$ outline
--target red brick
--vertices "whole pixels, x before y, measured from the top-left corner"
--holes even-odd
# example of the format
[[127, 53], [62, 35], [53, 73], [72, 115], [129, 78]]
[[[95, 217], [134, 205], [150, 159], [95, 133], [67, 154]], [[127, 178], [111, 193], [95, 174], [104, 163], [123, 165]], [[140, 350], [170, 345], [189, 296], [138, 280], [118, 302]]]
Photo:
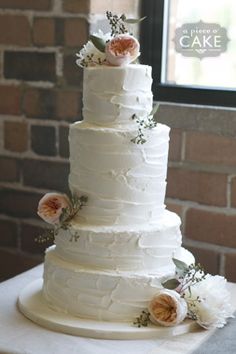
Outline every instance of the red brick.
[[35, 44], [41, 46], [51, 46], [54, 44], [55, 38], [55, 23], [53, 19], [49, 18], [35, 18], [34, 22], [33, 31], [33, 39]]
[[81, 13], [88, 14], [90, 11], [90, 0], [64, 0], [63, 5], [63, 9], [65, 12], [76, 13], [83, 14]]
[[236, 153], [235, 155], [236, 147], [236, 139], [234, 138], [225, 137], [213, 134], [200, 133], [194, 132], [186, 132], [186, 160], [190, 161], [194, 161], [213, 164], [220, 164], [234, 166], [236, 163]]
[[72, 86], [74, 86], [78, 89], [80, 89], [82, 88], [83, 78], [83, 69], [77, 66], [75, 62], [75, 58], [74, 54], [70, 54], [68, 55], [64, 55], [63, 72], [63, 76], [66, 83]]
[[56, 62], [55, 53], [51, 52], [37, 52], [15, 51], [4, 51], [4, 74], [5, 78], [12, 79], [16, 79], [30, 81], [47, 81], [56, 82]]
[[88, 39], [88, 22], [84, 19], [70, 18], [65, 20], [65, 33], [64, 35], [65, 45], [71, 47], [79, 47], [86, 43]]
[[0, 212], [5, 214], [17, 217], [23, 217], [28, 218], [35, 217], [37, 212], [38, 203], [43, 194], [31, 192], [21, 190], [7, 189], [2, 188], [0, 191]]
[[191, 252], [192, 252], [195, 258], [196, 262], [201, 264], [206, 272], [214, 275], [219, 274], [219, 269], [220, 257], [218, 252], [216, 251], [198, 248], [199, 247], [189, 246], [187, 244], [186, 248]]
[[53, 244], [53, 240], [52, 242], [39, 243], [36, 238], [41, 235], [45, 232], [46, 228], [35, 226], [31, 224], [22, 223], [21, 227], [21, 231], [20, 235], [21, 241], [21, 247], [22, 251], [28, 252], [32, 254], [42, 254], [44, 253], [46, 248]]
[[42, 0], [38, 1], [34, 0], [0, 0], [0, 8], [16, 9], [23, 9], [42, 10], [50, 10], [51, 8], [51, 0]]
[[60, 126], [59, 129], [59, 153], [61, 157], [68, 158], [69, 156], [69, 142], [68, 138], [69, 134], [69, 127], [67, 126]]
[[182, 137], [182, 131], [179, 129], [171, 129], [170, 135], [169, 154], [169, 160], [172, 161], [180, 161], [181, 159], [181, 155]]
[[17, 224], [14, 222], [7, 220], [0, 220], [0, 247], [16, 247], [17, 245]]
[[20, 160], [19, 160], [12, 158], [4, 157], [0, 157], [0, 181], [9, 182], [19, 182], [20, 180]]
[[227, 175], [223, 174], [212, 173], [189, 170], [190, 169], [180, 168], [169, 168], [168, 173], [167, 196], [173, 198], [184, 200], [188, 200], [196, 202], [203, 204], [221, 206], [226, 206], [227, 200], [226, 201], [227, 187]]
[[29, 159], [25, 159], [23, 165], [23, 180], [25, 185], [34, 187], [38, 188], [56, 190], [68, 192], [68, 183], [69, 165], [68, 163], [37, 160]]
[[23, 152], [27, 150], [28, 146], [28, 128], [27, 123], [23, 122], [19, 122], [5, 121], [4, 124], [4, 146], [6, 150], [17, 152]]
[[236, 177], [234, 177], [231, 182], [231, 205], [232, 207], [236, 207]]
[[25, 116], [36, 118], [43, 118], [54, 119], [55, 103], [55, 92], [51, 90], [46, 89], [42, 89], [30, 88], [25, 91], [23, 99], [23, 112], [27, 115]]
[[57, 117], [62, 120], [72, 121], [77, 120], [79, 119], [79, 115], [81, 115], [81, 102], [82, 100], [81, 93], [76, 91], [59, 91], [57, 92], [56, 101], [56, 113], [55, 111], [56, 117]]
[[227, 247], [236, 247], [236, 214], [232, 214], [227, 215], [223, 213], [219, 213], [202, 210], [194, 209], [192, 208], [187, 210], [186, 217], [186, 221], [185, 236], [188, 238], [199, 241], [220, 245]]
[[6, 114], [19, 115], [20, 113], [20, 107], [21, 91], [19, 87], [15, 86], [0, 86], [0, 98], [1, 96], [0, 105], [0, 114]]
[[227, 280], [232, 282], [236, 282], [236, 253], [232, 254], [226, 254], [225, 257], [225, 275]]
[[180, 218], [182, 218], [183, 214], [183, 206], [179, 204], [171, 202], [166, 202], [166, 206], [169, 211], [170, 209], [170, 211], [175, 213], [179, 215]]
[[23, 101], [23, 112], [29, 117], [39, 117], [39, 109], [40, 95], [40, 91], [37, 89], [29, 88], [24, 92]]
[[0, 78], [4, 77], [3, 76], [3, 57], [4, 56], [0, 55]]
[[56, 134], [55, 127], [51, 126], [33, 125], [31, 127], [31, 149], [36, 153], [40, 155], [49, 156], [55, 156], [56, 154]]
[[0, 278], [5, 280], [25, 271], [39, 264], [43, 261], [43, 257], [42, 257], [36, 256], [38, 257], [28, 255], [20, 252], [15, 252], [11, 250], [2, 248], [2, 250], [0, 247]]
[[0, 43], [3, 44], [10, 45], [29, 46], [31, 41], [30, 32], [30, 25], [28, 20], [27, 17], [18, 15], [1, 15], [0, 18]]

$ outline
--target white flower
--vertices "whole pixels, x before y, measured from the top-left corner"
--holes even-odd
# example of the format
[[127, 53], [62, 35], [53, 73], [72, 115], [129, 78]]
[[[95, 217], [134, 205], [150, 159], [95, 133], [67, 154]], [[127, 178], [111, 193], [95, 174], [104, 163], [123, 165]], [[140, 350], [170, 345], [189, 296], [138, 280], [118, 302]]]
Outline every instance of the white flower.
[[180, 323], [184, 320], [187, 315], [187, 303], [176, 291], [172, 290], [165, 289], [156, 294], [153, 298], [149, 304], [148, 309], [150, 313], [150, 319], [153, 323], [158, 324], [165, 326], [174, 326]]
[[207, 273], [206, 278], [195, 284], [191, 287], [191, 291], [187, 290], [186, 289], [184, 297], [188, 304], [188, 309], [190, 317], [196, 319], [197, 323], [201, 326], [206, 329], [219, 328], [223, 327], [226, 323], [226, 318], [233, 317], [233, 309], [230, 302], [230, 294], [226, 287], [227, 283], [226, 279], [221, 276], [213, 276]]
[[[76, 55], [77, 57], [76, 64], [81, 67], [92, 65], [90, 66], [101, 65], [106, 59], [106, 54], [102, 52], [97, 49], [91, 41], [92, 40], [89, 40]], [[92, 34], [104, 40], [104, 42], [105, 42], [109, 41], [112, 37], [111, 38], [111, 33], [108, 33], [104, 34], [100, 29], [97, 33]]]

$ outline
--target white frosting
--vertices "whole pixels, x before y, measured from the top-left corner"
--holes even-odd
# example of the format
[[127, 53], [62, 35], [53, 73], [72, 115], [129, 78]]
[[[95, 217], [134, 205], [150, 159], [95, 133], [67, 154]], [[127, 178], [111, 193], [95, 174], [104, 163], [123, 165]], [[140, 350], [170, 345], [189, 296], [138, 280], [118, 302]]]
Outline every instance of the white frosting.
[[133, 114], [145, 119], [150, 113], [152, 109], [152, 96], [151, 87], [152, 83], [151, 70], [150, 66], [135, 64], [119, 67], [98, 66], [96, 67], [89, 67], [84, 69], [83, 94], [83, 117], [86, 122], [101, 125], [109, 126], [120, 125], [121, 128], [125, 128], [128, 124], [135, 126], [136, 123], [131, 118]]
[[[128, 270], [133, 271], [142, 270], [147, 272], [160, 273], [167, 268], [173, 271], [173, 266], [171, 259], [175, 251], [179, 249], [181, 245], [180, 218], [175, 214], [165, 210], [157, 225], [148, 225], [127, 227], [117, 226], [102, 226], [82, 225], [75, 222], [69, 230], [61, 230], [55, 239], [56, 249], [56, 253], [63, 259], [83, 266], [115, 270]], [[76, 236], [80, 237], [75, 241]]]
[[[165, 280], [174, 276], [174, 272], [171, 267], [161, 271], [160, 273], [150, 274], [142, 271], [138, 272], [112, 271], [88, 268], [64, 261], [59, 258], [55, 252], [54, 247], [52, 247], [46, 252], [45, 262], [43, 296], [50, 306], [55, 310], [72, 314], [79, 317], [99, 320], [116, 321], [128, 321], [132, 324], [135, 318], [140, 315], [141, 311], [147, 308], [149, 303], [152, 298], [162, 287], [161, 283]], [[182, 251], [182, 261], [186, 261], [185, 256], [185, 252]], [[186, 255], [187, 261], [190, 255]]]
[[137, 145], [130, 141], [138, 132], [133, 128], [122, 130], [115, 128], [98, 127], [84, 122], [78, 122], [71, 125], [69, 138], [70, 142], [70, 163], [71, 169], [69, 179], [70, 189], [75, 193], [88, 196], [88, 201], [79, 214], [82, 221], [91, 224], [104, 224], [117, 225], [134, 224], [157, 223], [160, 216], [163, 212], [165, 207], [164, 202], [166, 186], [166, 180], [169, 134], [169, 127], [159, 123], [155, 128], [146, 131], [147, 137], [147, 143]]
[[83, 110], [84, 120], [70, 126], [70, 159], [71, 169], [69, 179], [70, 190], [80, 196], [84, 195], [88, 197], [88, 202], [81, 210], [69, 229], [60, 231], [55, 240], [56, 246], [47, 251], [45, 261], [43, 295], [50, 306], [59, 311], [67, 312], [79, 317], [113, 321], [133, 321], [147, 306], [152, 297], [161, 287], [161, 282], [174, 275], [174, 265], [171, 259], [175, 254], [188, 261], [192, 259], [190, 254], [180, 250], [181, 241], [180, 220], [176, 214], [165, 211], [164, 200], [165, 196], [169, 134], [169, 127], [158, 123], [154, 129], [143, 129], [147, 143], [138, 145], [131, 142], [138, 132], [138, 126], [131, 116], [135, 114], [140, 118], [146, 119], [152, 110], [151, 75], [151, 67], [131, 64], [125, 67], [97, 67], [85, 69], [84, 78]]
[[80, 317], [100, 320], [117, 321], [133, 321], [135, 317], [140, 315], [141, 311], [146, 308], [148, 303], [152, 297], [161, 287], [161, 283], [166, 277], [174, 274], [172, 273], [150, 275], [143, 273], [109, 271], [86, 268], [64, 261], [57, 257], [53, 249], [50, 249], [47, 253], [45, 259], [45, 265], [43, 295], [52, 307], [60, 311], [67, 312]]

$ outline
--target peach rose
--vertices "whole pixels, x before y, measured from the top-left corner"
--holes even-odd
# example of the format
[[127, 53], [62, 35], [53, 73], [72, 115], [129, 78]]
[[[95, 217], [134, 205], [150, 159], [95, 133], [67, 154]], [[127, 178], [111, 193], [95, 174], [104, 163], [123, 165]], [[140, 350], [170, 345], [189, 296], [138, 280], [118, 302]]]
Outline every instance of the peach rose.
[[115, 37], [109, 41], [106, 45], [105, 49], [106, 59], [109, 64], [116, 66], [123, 66], [128, 64], [135, 60], [140, 54], [139, 50], [140, 48], [139, 41], [138, 43], [137, 39], [130, 35], [126, 34], [122, 34]]
[[44, 197], [39, 201], [38, 208], [38, 214], [42, 219], [48, 223], [53, 224], [58, 224], [60, 221], [60, 217], [64, 208], [70, 208], [71, 204], [69, 199], [66, 194], [52, 193], [48, 193], [44, 195]]
[[176, 291], [167, 289], [159, 292], [159, 294], [155, 295], [149, 304], [148, 309], [150, 313], [150, 319], [153, 323], [158, 324], [165, 326], [174, 326], [180, 323], [184, 320], [187, 315], [187, 305], [186, 301], [182, 298], [180, 296]]

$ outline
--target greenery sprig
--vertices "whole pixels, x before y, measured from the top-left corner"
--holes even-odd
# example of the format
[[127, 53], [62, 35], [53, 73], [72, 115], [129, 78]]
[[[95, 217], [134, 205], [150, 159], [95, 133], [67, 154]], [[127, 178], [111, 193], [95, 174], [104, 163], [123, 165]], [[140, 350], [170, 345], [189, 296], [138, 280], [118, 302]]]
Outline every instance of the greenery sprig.
[[184, 293], [187, 289], [191, 295], [191, 287], [196, 284], [205, 279], [206, 275], [204, 270], [201, 264], [192, 264], [188, 265], [181, 261], [177, 259], [174, 258], [172, 259], [176, 267], [176, 274], [177, 278], [170, 279], [162, 283], [162, 287], [172, 290], [178, 288], [178, 292], [184, 297]]
[[53, 229], [47, 229], [40, 235], [36, 237], [35, 241], [39, 243], [53, 242], [55, 238], [58, 234], [60, 229], [67, 230], [69, 230], [71, 236], [70, 241], [77, 241], [79, 237], [79, 236], [78, 232], [72, 233], [70, 229], [72, 219], [73, 219], [86, 203], [88, 199], [86, 196], [77, 197], [76, 195], [71, 195], [69, 199], [70, 199], [70, 206], [62, 209], [62, 212], [59, 219], [59, 223], [55, 225]]
[[106, 14], [106, 16], [109, 22], [109, 24], [111, 28], [111, 34], [113, 37], [117, 35], [122, 34], [128, 33], [128, 30], [125, 24], [126, 17], [123, 13], [121, 16], [111, 14], [113, 13], [109, 11], [107, 11]]
[[157, 111], [159, 107], [158, 103], [157, 105], [155, 105], [151, 112], [149, 114], [147, 118], [148, 119], [138, 117], [136, 114], [134, 114], [132, 115], [132, 119], [135, 120], [138, 125], [138, 130], [137, 135], [133, 138], [130, 141], [136, 144], [143, 144], [147, 142], [147, 139], [145, 138], [144, 129], [152, 129], [156, 127], [157, 126], [157, 122], [153, 117]]
[[146, 18], [146, 16], [141, 18], [136, 19], [134, 18], [127, 18], [125, 14], [123, 14], [120, 16], [112, 14], [112, 12], [108, 11], [107, 10], [106, 15], [107, 19], [111, 28], [111, 36], [114, 37], [117, 35], [128, 33], [131, 34], [133, 33], [130, 33], [127, 27], [127, 24], [136, 24], [142, 21]]
[[147, 311], [142, 311], [140, 316], [136, 318], [134, 322], [132, 323], [139, 328], [142, 327], [147, 327], [150, 321], [150, 313]]
[[84, 68], [85, 67], [87, 67], [94, 64], [98, 65], [102, 65], [104, 64], [106, 60], [104, 59], [99, 58], [99, 56], [96, 60], [94, 57], [94, 54], [93, 53], [89, 55], [85, 55], [87, 56], [81, 60], [80, 65], [80, 66]]
[[[173, 258], [173, 261], [176, 267], [176, 278], [170, 279], [161, 284], [163, 287], [172, 290], [177, 289], [178, 293], [184, 298], [185, 297], [185, 293], [187, 290], [191, 296], [191, 288], [196, 284], [200, 282], [206, 278], [206, 275], [203, 267], [199, 264], [192, 264], [188, 265], [181, 261], [177, 259]], [[193, 310], [196, 306], [196, 304], [202, 302], [198, 295], [196, 298], [188, 299], [188, 317], [196, 321], [196, 314]]]

